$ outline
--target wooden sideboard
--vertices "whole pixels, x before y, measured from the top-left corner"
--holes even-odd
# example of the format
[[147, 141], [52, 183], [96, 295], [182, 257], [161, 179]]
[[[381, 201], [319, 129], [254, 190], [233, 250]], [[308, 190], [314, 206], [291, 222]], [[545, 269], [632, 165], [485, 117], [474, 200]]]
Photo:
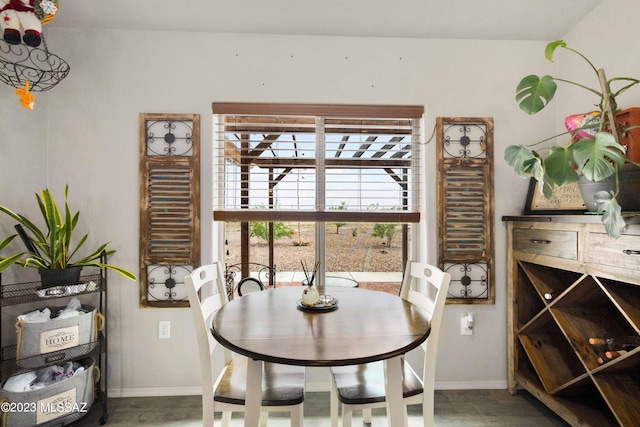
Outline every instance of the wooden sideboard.
[[640, 426], [640, 346], [614, 359], [605, 358], [606, 347], [589, 344], [590, 337], [640, 336], [640, 216], [625, 217], [629, 229], [617, 240], [607, 237], [598, 217], [587, 215], [558, 215], [554, 216], [522, 216], [502, 217], [508, 223], [508, 373], [509, 391], [513, 394], [520, 388], [526, 390], [573, 426]]

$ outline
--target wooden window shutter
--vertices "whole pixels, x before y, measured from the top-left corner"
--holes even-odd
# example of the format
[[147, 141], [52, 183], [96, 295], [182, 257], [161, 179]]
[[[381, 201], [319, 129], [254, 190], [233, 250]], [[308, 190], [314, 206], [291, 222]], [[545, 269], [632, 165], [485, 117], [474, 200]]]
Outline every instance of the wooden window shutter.
[[139, 114], [140, 138], [140, 293], [141, 305], [147, 307], [189, 307], [183, 278], [199, 265], [200, 259], [200, 119], [198, 114]]
[[440, 267], [452, 275], [447, 302], [463, 304], [494, 304], [494, 260], [493, 223], [494, 188], [493, 181], [493, 118], [437, 118], [436, 129], [438, 140], [437, 148], [438, 236], [438, 254]]

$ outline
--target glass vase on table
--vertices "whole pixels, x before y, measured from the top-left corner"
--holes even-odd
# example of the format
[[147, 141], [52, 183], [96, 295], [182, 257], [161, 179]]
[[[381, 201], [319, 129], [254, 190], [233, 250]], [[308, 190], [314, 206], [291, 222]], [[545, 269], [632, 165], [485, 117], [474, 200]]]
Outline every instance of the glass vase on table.
[[305, 279], [302, 284], [306, 286], [303, 292], [301, 301], [302, 305], [309, 307], [315, 306], [318, 302], [320, 298], [320, 294], [317, 287], [315, 281], [317, 273], [319, 266], [319, 262], [315, 262], [314, 268], [312, 272], [310, 272], [305, 262], [301, 261], [303, 272], [305, 276]]

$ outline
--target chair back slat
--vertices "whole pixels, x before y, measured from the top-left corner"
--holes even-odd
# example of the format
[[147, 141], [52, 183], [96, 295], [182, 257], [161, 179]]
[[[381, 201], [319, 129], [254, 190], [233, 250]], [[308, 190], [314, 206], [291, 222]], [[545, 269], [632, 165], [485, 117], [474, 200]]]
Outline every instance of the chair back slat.
[[[408, 261], [406, 266], [400, 291], [400, 297], [424, 310], [430, 322], [430, 332], [426, 341], [419, 347], [422, 351], [423, 363], [422, 378], [419, 374], [419, 369], [413, 369], [407, 357], [404, 361], [403, 387], [405, 404], [422, 404], [424, 427], [433, 427], [435, 367], [438, 340], [446, 297], [451, 279], [451, 275], [434, 266], [424, 263]], [[340, 367], [332, 368], [333, 380], [331, 395], [331, 412], [332, 426], [337, 424], [338, 400], [343, 403], [343, 426], [351, 426], [353, 409], [360, 409], [364, 410], [363, 419], [367, 422], [371, 421], [371, 408], [381, 407], [386, 404], [384, 395], [385, 385], [384, 371], [382, 363], [370, 363], [358, 366], [357, 370], [350, 367]]]
[[[217, 261], [212, 264], [203, 266], [196, 269], [184, 278], [195, 327], [203, 381], [203, 392], [212, 394], [214, 387], [213, 382], [217, 375], [214, 375], [213, 362], [214, 358], [212, 356], [218, 344], [209, 331], [209, 326], [213, 317], [218, 310], [227, 303], [226, 287], [221, 267]], [[225, 350], [225, 359], [231, 359], [231, 353]]]
[[420, 306], [427, 311], [430, 317], [440, 317], [444, 307], [443, 301], [446, 299], [446, 295], [451, 278], [450, 273], [445, 273], [437, 267], [424, 263], [409, 261], [407, 266], [401, 287], [400, 297]]
[[446, 297], [451, 279], [451, 275], [434, 266], [424, 263], [408, 261], [400, 292], [401, 297], [423, 308], [430, 315], [431, 329], [429, 337], [421, 347], [425, 353], [425, 362], [423, 379], [435, 376], [435, 360], [442, 316], [444, 311]]
[[[203, 427], [214, 427], [214, 412], [219, 411], [223, 412], [223, 426], [230, 425], [231, 411], [245, 411], [244, 405], [247, 368], [247, 359], [242, 356], [235, 357], [232, 351], [217, 343], [210, 330], [213, 318], [220, 308], [228, 303], [227, 285], [221, 263], [216, 262], [196, 269], [184, 279], [193, 316], [201, 368]], [[266, 411], [290, 411], [292, 426], [302, 426], [302, 403], [304, 399], [304, 367], [277, 367], [270, 364], [264, 371], [263, 380], [266, 399], [274, 403], [263, 408], [264, 413], [260, 418], [266, 421]]]
[[430, 322], [432, 319], [435, 308], [435, 302], [430, 298], [426, 295], [422, 293], [417, 291], [411, 290], [408, 295], [405, 299], [410, 302], [421, 307], [427, 312]]

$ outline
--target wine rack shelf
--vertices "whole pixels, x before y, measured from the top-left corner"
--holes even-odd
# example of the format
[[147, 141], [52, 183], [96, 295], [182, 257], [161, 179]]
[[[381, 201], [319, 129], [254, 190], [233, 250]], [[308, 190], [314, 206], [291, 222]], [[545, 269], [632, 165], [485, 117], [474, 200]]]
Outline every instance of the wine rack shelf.
[[539, 216], [505, 217], [509, 230], [508, 286], [509, 314], [508, 324], [509, 374], [509, 391], [515, 394], [520, 388], [528, 391], [573, 426], [639, 426], [640, 420], [640, 346], [629, 346], [616, 358], [607, 358], [607, 345], [590, 344], [590, 338], [630, 337], [640, 340], [640, 215], [625, 218], [630, 226], [619, 240], [609, 239], [598, 219], [579, 216]]

